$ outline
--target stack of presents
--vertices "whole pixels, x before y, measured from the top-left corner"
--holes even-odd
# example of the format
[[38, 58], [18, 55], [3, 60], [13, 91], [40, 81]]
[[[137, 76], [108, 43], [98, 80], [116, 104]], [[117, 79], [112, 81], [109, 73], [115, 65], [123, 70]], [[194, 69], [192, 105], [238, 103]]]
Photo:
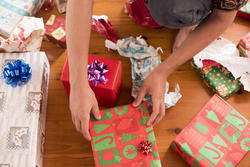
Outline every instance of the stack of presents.
[[[45, 137], [45, 124], [50, 66], [45, 53], [40, 51], [42, 40], [48, 40], [62, 48], [66, 48], [66, 42], [65, 19], [52, 14], [44, 26], [43, 19], [33, 17], [42, 7], [45, 12], [52, 10], [55, 4], [60, 14], [66, 12], [67, 0], [0, 0], [0, 71], [1, 75], [0, 80], [0, 167], [42, 167]], [[223, 100], [228, 98], [235, 93], [244, 91], [250, 91], [250, 33], [242, 37], [236, 47], [232, 42], [220, 37], [193, 58], [192, 64], [210, 90], [215, 94], [173, 141], [171, 147], [178, 154], [191, 166], [210, 167], [216, 166], [221, 167], [231, 167], [236, 166], [250, 150], [250, 127], [248, 120], [226, 102]], [[161, 163], [153, 127], [146, 124], [150, 116], [151, 97], [146, 95], [143, 103], [134, 108], [131, 104], [115, 107], [119, 96], [122, 80], [122, 63], [117, 60], [92, 55], [88, 56], [88, 77], [89, 83], [95, 94], [100, 105], [108, 108], [101, 111], [101, 119], [97, 120], [91, 114], [90, 125], [90, 133], [92, 137], [92, 148], [96, 166], [113, 166], [126, 167], [130, 166], [161, 167]], [[162, 49], [151, 46], [141, 37], [130, 37], [118, 40], [115, 32], [106, 15], [98, 16], [93, 15], [92, 28], [106, 38], [105, 45], [108, 49], [117, 50], [120, 55], [130, 58], [131, 63], [132, 91], [131, 96], [136, 97], [144, 80], [161, 62], [160, 53]], [[175, 105], [181, 97], [179, 84], [176, 84], [174, 92], [169, 92], [169, 83], [166, 81], [165, 104], [166, 109]], [[66, 59], [61, 78], [67, 94], [70, 95], [70, 89], [68, 60]], [[249, 19], [249, 3], [238, 12], [239, 16]], [[127, 9], [132, 19], [131, 7], [132, 3], [125, 2]], [[155, 27], [159, 26], [154, 22], [150, 22]]]

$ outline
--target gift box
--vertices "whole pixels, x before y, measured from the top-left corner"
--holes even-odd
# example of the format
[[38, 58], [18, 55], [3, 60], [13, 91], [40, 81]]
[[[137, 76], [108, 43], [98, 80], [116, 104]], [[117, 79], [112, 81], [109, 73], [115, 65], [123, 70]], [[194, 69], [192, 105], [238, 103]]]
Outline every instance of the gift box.
[[228, 98], [233, 94], [242, 88], [242, 84], [240, 83], [239, 79], [235, 80], [235, 79], [231, 73], [224, 67], [222, 65], [210, 66], [206, 66], [202, 68], [199, 68], [192, 62], [193, 67], [195, 68], [197, 72], [201, 75], [201, 77], [207, 86], [209, 87], [212, 92], [217, 94], [223, 98]]
[[172, 149], [182, 157], [184, 158], [187, 163], [191, 166], [206, 167], [231, 167], [236, 166], [245, 155], [249, 152], [250, 148], [250, 143], [249, 132], [250, 126], [248, 120], [245, 118], [222, 99], [218, 95], [214, 95], [202, 109], [193, 119], [174, 140], [172, 144]]
[[140, 107], [134, 108], [131, 104], [113, 108], [100, 111], [101, 115], [102, 116], [100, 120], [96, 120], [91, 114], [90, 126], [89, 126], [92, 139], [92, 148], [96, 167], [103, 166], [132, 167], [137, 167], [141, 166], [146, 167], [161, 167], [161, 164], [155, 137], [152, 126], [146, 126], [148, 120], [150, 115], [147, 106], [145, 102], [138, 106]]
[[33, 52], [40, 51], [41, 43], [42, 45], [43, 36], [45, 32], [43, 20], [42, 18], [39, 18], [24, 16], [22, 20], [12, 32], [9, 38], [5, 39], [1, 37], [0, 38], [0, 50], [3, 52]]
[[8, 37], [16, 26], [22, 20], [23, 16], [33, 16], [39, 11], [43, 4], [45, 0], [14, 0], [16, 1], [10, 0], [1, 0], [0, 3], [0, 34], [4, 35]]
[[237, 13], [237, 16], [250, 20], [250, 2], [248, 1], [246, 5], [241, 8]]
[[249, 58], [250, 56], [250, 33], [247, 34], [247, 35], [241, 38], [238, 45], [237, 46], [238, 49], [240, 53], [240, 56]]
[[55, 0], [55, 3], [60, 14], [61, 13], [65, 13], [66, 12], [67, 4], [67, 0]]
[[8, 62], [15, 62], [17, 59], [25, 61], [31, 68], [32, 72], [32, 76], [27, 83], [20, 86], [14, 87], [7, 84], [4, 78], [0, 77], [0, 167], [42, 167], [43, 147], [45, 140], [45, 125], [47, 102], [49, 75], [50, 68], [45, 53], [41, 52], [32, 52], [28, 53], [12, 53], [0, 54], [0, 75], [7, 69], [4, 67], [8, 66]]
[[[96, 82], [90, 78], [89, 77], [89, 82], [90, 86], [94, 92], [97, 99], [99, 105], [107, 107], [111, 107], [115, 106], [120, 92], [122, 77], [122, 65], [120, 61], [112, 59], [97, 56], [89, 55], [88, 60], [89, 65], [93, 64], [97, 59], [101, 65], [103, 62], [103, 65], [107, 67], [108, 72], [106, 74], [105, 72], [106, 83], [102, 82], [100, 82], [96, 85], [95, 86]], [[68, 61], [66, 58], [66, 60], [61, 77], [61, 80], [66, 91], [68, 96], [69, 96], [70, 92], [69, 73]]]
[[62, 48], [66, 48], [66, 36], [65, 23], [65, 19], [61, 17], [53, 15], [51, 15], [49, 19], [46, 23], [45, 27], [46, 31], [46, 37], [52, 42], [62, 47]]

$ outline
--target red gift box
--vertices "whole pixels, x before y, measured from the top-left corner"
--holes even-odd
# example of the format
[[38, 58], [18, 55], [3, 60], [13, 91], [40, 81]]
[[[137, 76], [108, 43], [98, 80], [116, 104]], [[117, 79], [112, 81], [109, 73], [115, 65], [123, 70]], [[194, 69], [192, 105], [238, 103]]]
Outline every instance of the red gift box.
[[[104, 63], [105, 66], [106, 64], [109, 71], [105, 74], [105, 76], [108, 80], [106, 84], [100, 82], [97, 86], [94, 86], [93, 82], [89, 82], [90, 86], [94, 92], [97, 99], [98, 103], [100, 106], [111, 107], [115, 106], [120, 92], [122, 77], [122, 64], [120, 61], [112, 59], [97, 56], [89, 55], [88, 58], [88, 64], [90, 64], [97, 60], [101, 63]], [[69, 73], [68, 60], [67, 58], [62, 72], [61, 79], [68, 96], [69, 96], [70, 92]]]
[[240, 56], [245, 57], [249, 57], [250, 59], [250, 33], [247, 34], [247, 35], [241, 38], [238, 45], [237, 46], [240, 53]]
[[52, 42], [62, 47], [62, 48], [66, 48], [66, 38], [65, 23], [65, 19], [61, 17], [53, 15], [51, 15], [45, 26], [46, 32], [46, 37]]
[[[150, 115], [145, 102], [138, 106], [140, 107], [133, 107], [131, 104], [113, 108], [99, 111], [103, 117], [99, 120], [96, 120], [91, 114], [90, 127], [90, 133], [92, 137], [92, 148], [96, 167], [102, 166], [123, 167], [161, 167], [160, 159], [154, 133], [152, 126], [146, 126], [148, 120]], [[146, 153], [146, 149], [148, 152]]]
[[209, 101], [202, 109], [184, 129], [174, 140], [172, 147], [175, 152], [182, 156], [189, 165], [195, 167], [232, 167], [237, 165], [243, 157], [247, 154], [250, 149], [250, 126], [247, 119], [246, 119], [222, 99], [218, 95], [214, 95]]

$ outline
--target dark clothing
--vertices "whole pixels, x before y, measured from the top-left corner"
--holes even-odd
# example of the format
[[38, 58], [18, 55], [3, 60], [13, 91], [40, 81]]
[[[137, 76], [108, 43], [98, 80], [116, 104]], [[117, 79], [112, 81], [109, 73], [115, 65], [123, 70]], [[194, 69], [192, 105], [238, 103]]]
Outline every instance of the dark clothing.
[[214, 8], [230, 11], [231, 10], [237, 10], [243, 6], [247, 3], [247, 0], [146, 0], [146, 5], [150, 12], [153, 18], [158, 24], [171, 28], [178, 28], [195, 25], [198, 24], [209, 15]]

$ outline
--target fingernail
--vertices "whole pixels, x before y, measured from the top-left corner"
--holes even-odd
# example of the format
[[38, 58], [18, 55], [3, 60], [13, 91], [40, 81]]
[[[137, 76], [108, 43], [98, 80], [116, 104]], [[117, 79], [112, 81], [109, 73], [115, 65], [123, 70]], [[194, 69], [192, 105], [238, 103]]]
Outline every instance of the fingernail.
[[98, 120], [102, 118], [101, 117], [99, 114], [97, 117]]
[[134, 102], [131, 104], [135, 107], [137, 107], [137, 103], [135, 102]]

